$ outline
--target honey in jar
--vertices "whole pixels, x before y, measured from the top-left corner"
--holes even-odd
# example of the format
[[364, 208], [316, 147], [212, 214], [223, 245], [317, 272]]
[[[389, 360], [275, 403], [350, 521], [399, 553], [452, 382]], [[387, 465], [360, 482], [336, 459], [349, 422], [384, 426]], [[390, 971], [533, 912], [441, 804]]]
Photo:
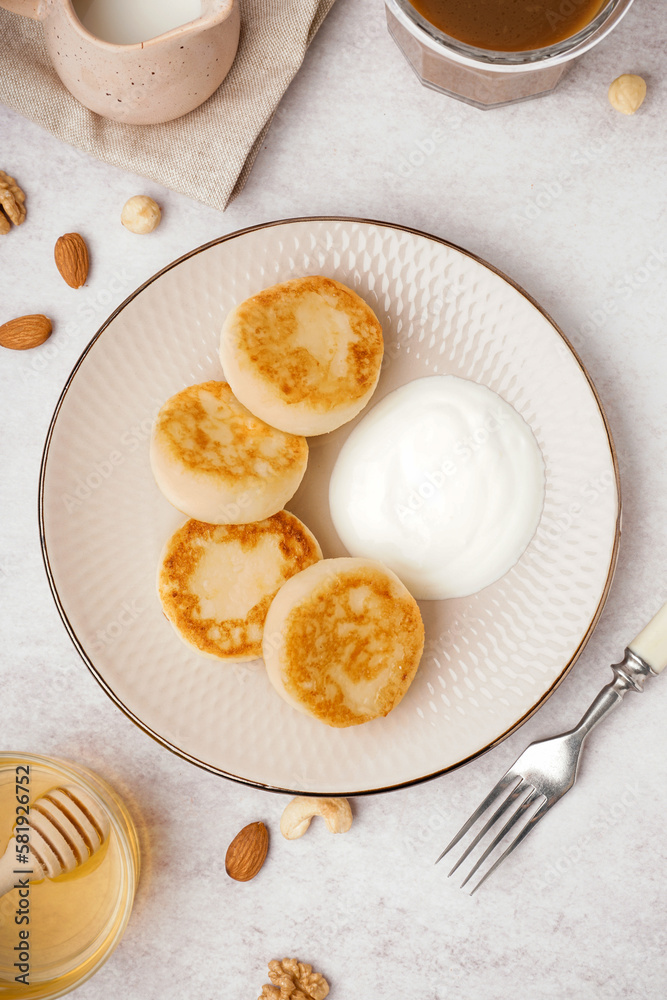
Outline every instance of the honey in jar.
[[[139, 853], [136, 829], [122, 799], [99, 776], [77, 764], [39, 755], [0, 751], [0, 855], [11, 846], [11, 838], [16, 836], [15, 881], [0, 897], [0, 1000], [54, 1000], [80, 985], [98, 969], [121, 938], [130, 915], [139, 868]], [[86, 793], [108, 817], [109, 827], [102, 846], [72, 870], [53, 878], [36, 876], [34, 882], [26, 873], [35, 873], [18, 856], [29, 839], [26, 820], [54, 790], [69, 787]], [[60, 830], [67, 841], [67, 830]], [[89, 813], [92, 826], [96, 818]]]

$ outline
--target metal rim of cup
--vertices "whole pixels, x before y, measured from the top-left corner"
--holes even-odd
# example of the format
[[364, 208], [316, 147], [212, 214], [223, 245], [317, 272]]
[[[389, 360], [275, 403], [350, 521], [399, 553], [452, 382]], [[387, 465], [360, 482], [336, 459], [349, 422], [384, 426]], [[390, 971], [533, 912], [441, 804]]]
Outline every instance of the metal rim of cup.
[[481, 64], [489, 68], [505, 72], [528, 71], [543, 67], [545, 63], [553, 65], [567, 61], [582, 54], [603, 39], [628, 11], [634, 0], [609, 0], [598, 14], [579, 32], [555, 44], [537, 49], [512, 52], [484, 49], [469, 45], [444, 33], [424, 18], [408, 0], [385, 0], [386, 7], [411, 34], [433, 51], [462, 64], [479, 68]]

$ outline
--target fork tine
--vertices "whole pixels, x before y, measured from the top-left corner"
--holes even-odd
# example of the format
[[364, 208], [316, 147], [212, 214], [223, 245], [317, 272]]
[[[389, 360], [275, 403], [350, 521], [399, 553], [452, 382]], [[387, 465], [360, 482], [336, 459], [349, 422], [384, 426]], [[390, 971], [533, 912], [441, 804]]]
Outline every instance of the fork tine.
[[450, 877], [462, 863], [471, 853], [494, 825], [498, 822], [508, 809], [520, 799], [519, 805], [512, 815], [517, 814], [525, 799], [533, 788], [525, 779], [519, 777], [519, 783], [513, 787], [509, 794], [502, 802], [458, 860], [447, 876]]
[[495, 849], [520, 818], [525, 817], [529, 808], [541, 799], [543, 800], [518, 834], [471, 891], [471, 896], [500, 864], [521, 842], [543, 815], [548, 811], [549, 803], [546, 797], [534, 788], [532, 793], [524, 800], [489, 846], [478, 860], [460, 887], [465, 885]]
[[548, 811], [550, 803], [546, 798], [545, 800], [529, 820], [519, 834], [515, 839], [495, 862], [470, 892], [471, 896], [483, 884], [501, 863], [522, 841], [539, 821]]
[[467, 821], [438, 857], [435, 863], [436, 864], [459, 842], [483, 814], [498, 798], [501, 794], [505, 791], [514, 783], [511, 789], [512, 792], [521, 781], [521, 776], [516, 774], [511, 767], [480, 804]]

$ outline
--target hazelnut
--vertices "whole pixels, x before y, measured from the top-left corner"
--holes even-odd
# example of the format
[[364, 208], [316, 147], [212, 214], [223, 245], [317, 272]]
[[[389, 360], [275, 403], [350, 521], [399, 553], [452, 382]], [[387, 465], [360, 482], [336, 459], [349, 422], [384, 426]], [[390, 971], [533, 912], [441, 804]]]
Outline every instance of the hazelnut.
[[159, 224], [161, 219], [161, 210], [155, 201], [151, 197], [138, 195], [131, 198], [124, 205], [121, 215], [121, 222], [127, 229], [136, 234], [144, 234], [152, 232]]
[[617, 111], [627, 115], [635, 113], [641, 105], [646, 95], [646, 83], [640, 76], [632, 74], [623, 74], [614, 80], [608, 89], [608, 97], [611, 104]]

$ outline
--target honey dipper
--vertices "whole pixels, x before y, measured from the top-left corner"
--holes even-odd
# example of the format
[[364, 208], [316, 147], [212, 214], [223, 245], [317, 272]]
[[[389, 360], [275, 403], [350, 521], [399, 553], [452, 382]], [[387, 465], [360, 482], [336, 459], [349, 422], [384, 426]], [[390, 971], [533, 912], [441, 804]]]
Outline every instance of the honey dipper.
[[[94, 798], [78, 785], [65, 785], [46, 792], [29, 806], [28, 823], [15, 828], [4, 854], [0, 860], [0, 897], [20, 883], [24, 886], [29, 882], [58, 876], [72, 871], [84, 863], [99, 850], [109, 835], [110, 825], [106, 812]], [[23, 845], [15, 839], [22, 832], [29, 833], [28, 852], [18, 850]], [[19, 859], [27, 856], [27, 863]]]

